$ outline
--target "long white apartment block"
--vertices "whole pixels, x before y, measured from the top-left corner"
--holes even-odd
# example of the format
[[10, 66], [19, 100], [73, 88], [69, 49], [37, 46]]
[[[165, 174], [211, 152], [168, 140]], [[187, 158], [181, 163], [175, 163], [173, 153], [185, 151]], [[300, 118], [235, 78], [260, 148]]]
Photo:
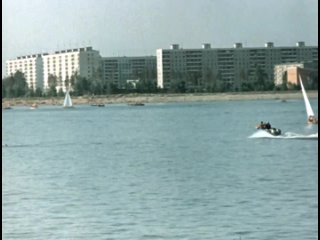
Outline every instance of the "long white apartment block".
[[42, 58], [43, 54], [32, 54], [34, 55], [29, 55], [17, 57], [16, 59], [6, 61], [6, 72], [7, 76], [10, 76], [14, 74], [18, 71], [22, 72], [24, 75], [29, 88], [35, 90], [38, 88], [42, 89], [43, 87], [43, 60]]
[[[24, 74], [29, 88], [37, 89], [38, 87], [45, 90], [49, 88], [48, 81], [50, 75], [56, 76], [57, 82], [57, 91], [61, 89], [64, 91], [70, 87], [70, 79], [72, 75], [77, 74], [88, 79], [93, 76], [100, 66], [101, 58], [99, 51], [91, 49], [93, 47], [86, 47], [82, 48], [77, 48], [58, 51], [54, 53], [47, 53], [30, 55], [18, 57], [16, 59], [7, 61], [6, 64], [7, 77], [19, 70]], [[66, 79], [69, 79], [69, 84], [66, 84]]]
[[156, 53], [157, 61], [157, 83], [159, 88], [169, 88], [173, 84], [180, 81], [186, 81], [187, 85], [205, 87], [214, 84], [218, 86], [225, 85], [231, 86], [231, 88], [241, 90], [242, 83], [251, 83], [256, 81], [256, 75], [257, 67], [261, 68], [266, 74], [269, 81], [274, 81], [274, 66], [278, 64], [289, 63], [294, 63], [308, 61], [318, 61], [318, 47], [314, 46], [306, 46], [304, 42], [298, 42], [295, 46], [277, 47], [271, 42], [267, 42], [264, 47], [252, 47], [244, 48], [241, 43], [236, 43], [232, 48], [211, 48], [211, 45], [207, 43], [202, 45], [202, 48], [194, 49], [186, 49], [180, 48], [178, 44], [174, 44], [168, 49], [157, 49]]
[[93, 50], [92, 47], [87, 47], [83, 48], [67, 49], [65, 50], [57, 51], [53, 54], [50, 54], [43, 56], [43, 69], [44, 89], [48, 89], [49, 85], [48, 81], [50, 74], [56, 76], [58, 81], [57, 90], [61, 89], [65, 92], [69, 88], [71, 83], [70, 80], [71, 76], [77, 73], [79, 76], [87, 78], [87, 79], [93, 76], [100, 66], [100, 62], [101, 58], [99, 53], [97, 50]]

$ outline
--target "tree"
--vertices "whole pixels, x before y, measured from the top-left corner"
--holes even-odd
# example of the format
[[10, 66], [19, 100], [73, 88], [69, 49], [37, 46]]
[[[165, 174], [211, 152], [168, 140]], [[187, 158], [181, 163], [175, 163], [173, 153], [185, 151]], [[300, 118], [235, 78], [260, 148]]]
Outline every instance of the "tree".
[[202, 75], [201, 72], [197, 71], [193, 71], [195, 72], [188, 72], [186, 77], [187, 81], [186, 85], [187, 85], [188, 90], [193, 91], [191, 92], [199, 90], [201, 87], [201, 79]]
[[243, 82], [241, 85], [241, 90], [244, 91], [253, 91], [254, 89], [253, 85], [251, 83], [247, 82]]
[[255, 84], [255, 90], [265, 90], [265, 80], [266, 80], [268, 76], [263, 69], [259, 66], [256, 67], [255, 76], [256, 79]]
[[137, 92], [142, 93], [147, 93], [156, 92], [157, 90], [157, 86], [156, 81], [149, 80], [147, 81], [139, 81], [136, 85]]
[[61, 97], [62, 96], [64, 96], [64, 93], [62, 88], [60, 88], [57, 94], [57, 95]]
[[34, 97], [35, 96], [35, 92], [33, 87], [30, 87], [27, 92], [25, 96], [30, 97]]
[[221, 70], [218, 70], [216, 74], [213, 75], [213, 84], [214, 90], [220, 91], [221, 86], [223, 78], [222, 79], [222, 74]]
[[311, 89], [316, 90], [318, 90], [318, 72], [316, 71], [317, 72], [312, 72], [311, 75], [312, 82], [311, 83]]
[[29, 91], [27, 83], [23, 73], [19, 71], [17, 71], [17, 72], [10, 76], [2, 80], [2, 85], [3, 91], [2, 89], [3, 97], [20, 97], [25, 96], [28, 92]]
[[70, 87], [70, 81], [68, 76], [66, 76], [66, 78], [64, 82], [66, 90], [67, 88], [67, 91]]
[[248, 74], [249, 76], [248, 72], [244, 71], [246, 70], [242, 68], [240, 71], [239, 77], [240, 83], [240, 90], [244, 90], [242, 88], [244, 85], [245, 89], [248, 84]]
[[56, 91], [58, 88], [60, 92], [60, 88], [61, 90], [63, 88], [63, 84], [62, 77], [60, 76], [56, 78], [57, 82], [56, 87]]
[[170, 91], [174, 93], [185, 93], [187, 89], [186, 84], [186, 82], [184, 81], [176, 81], [172, 82], [170, 87]]
[[57, 89], [56, 91], [57, 83], [57, 76], [53, 75], [54, 74], [49, 74], [48, 79], [48, 84], [49, 88], [47, 92], [47, 95], [50, 96], [57, 96]]
[[287, 75], [287, 71], [285, 71], [282, 76], [282, 83], [280, 87], [280, 90], [288, 90], [288, 86]]
[[37, 87], [35, 91], [35, 96], [37, 97], [41, 97], [42, 95], [42, 91], [40, 87]]
[[89, 92], [90, 85], [88, 79], [84, 77], [83, 77], [78, 76], [74, 78], [75, 83], [74, 84], [73, 89], [76, 95], [80, 96], [81, 95], [88, 94]]

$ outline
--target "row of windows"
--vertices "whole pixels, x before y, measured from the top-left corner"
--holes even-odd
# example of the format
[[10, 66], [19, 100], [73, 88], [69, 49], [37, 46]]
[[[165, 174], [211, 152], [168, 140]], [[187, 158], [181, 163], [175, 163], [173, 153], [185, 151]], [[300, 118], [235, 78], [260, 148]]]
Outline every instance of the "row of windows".
[[[67, 58], [71, 58], [72, 59], [78, 56], [77, 54], [73, 54], [71, 55], [64, 55], [63, 57], [67, 59]], [[51, 59], [55, 60], [56, 59], [62, 59], [62, 56], [53, 56], [45, 58], [49, 60]]]
[[30, 61], [28, 62], [8, 62], [8, 65], [11, 66], [16, 65], [20, 65], [24, 64], [25, 65], [30, 64], [28, 65], [33, 65], [36, 63], [34, 61]]
[[27, 67], [27, 66], [31, 67], [35, 66], [34, 67], [36, 66], [32, 64], [27, 65], [29, 64], [23, 64], [25, 65], [21, 64], [16, 64], [12, 65], [9, 65], [10, 68], [19, 66], [19, 67], [23, 66]]
[[[61, 63], [57, 64], [49, 64], [48, 62], [47, 67], [53, 66], [51, 67], [55, 67], [56, 66], [61, 68], [62, 66], [62, 64]], [[68, 63], [64, 63], [66, 64], [63, 66], [68, 67]], [[70, 64], [73, 66], [76, 64], [73, 62]]]
[[[48, 66], [50, 64], [54, 65], [58, 62], [54, 61], [51, 61], [53, 62], [48, 61], [47, 64]], [[72, 64], [78, 63], [79, 65], [79, 61], [76, 61], [72, 60], [71, 63]], [[61, 65], [62, 63], [62, 61], [60, 61], [57, 63]], [[70, 62], [66, 61], [65, 60], [65, 64], [68, 64]]]
[[[10, 69], [15, 68], [19, 68], [17, 67], [22, 68], [24, 66], [26, 68], [30, 67], [29, 68], [35, 67], [33, 68], [37, 67], [36, 66], [32, 64], [29, 64], [29, 66], [26, 62], [24, 65], [20, 63], [21, 64], [9, 64], [9, 67]], [[71, 65], [75, 65], [75, 62], [71, 62]], [[48, 61], [47, 65], [49, 68], [50, 63]], [[68, 66], [68, 62], [65, 62], [65, 65]], [[54, 61], [52, 65], [55, 65], [56, 64]], [[61, 62], [59, 62], [59, 66], [61, 66]], [[77, 64], [79, 64], [78, 62]]]

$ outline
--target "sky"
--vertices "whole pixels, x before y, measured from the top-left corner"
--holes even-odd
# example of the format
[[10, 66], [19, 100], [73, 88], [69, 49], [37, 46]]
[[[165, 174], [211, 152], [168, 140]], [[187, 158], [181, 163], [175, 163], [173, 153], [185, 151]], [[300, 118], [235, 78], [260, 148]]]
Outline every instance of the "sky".
[[293, 46], [299, 41], [304, 41], [307, 46], [318, 46], [318, 0], [2, 0], [2, 78], [5, 74], [5, 61], [20, 56], [46, 52], [51, 53], [58, 50], [88, 46], [100, 51], [101, 56], [105, 57], [116, 56], [143, 56], [156, 55], [156, 49], [163, 48], [169, 48], [171, 44], [177, 43], [183, 48], [200, 48], [203, 43], [210, 43], [212, 48], [231, 47], [237, 42], [242, 42], [244, 47], [263, 47], [266, 42], [274, 42], [274, 46]]

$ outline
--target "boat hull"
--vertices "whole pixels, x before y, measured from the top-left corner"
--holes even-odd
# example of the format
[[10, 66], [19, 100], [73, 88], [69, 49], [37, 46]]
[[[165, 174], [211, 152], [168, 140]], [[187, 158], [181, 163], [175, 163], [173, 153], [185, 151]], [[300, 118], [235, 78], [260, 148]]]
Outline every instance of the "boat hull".
[[276, 128], [272, 128], [268, 129], [263, 129], [272, 135], [274, 136], [278, 136], [281, 135], [281, 130]]

